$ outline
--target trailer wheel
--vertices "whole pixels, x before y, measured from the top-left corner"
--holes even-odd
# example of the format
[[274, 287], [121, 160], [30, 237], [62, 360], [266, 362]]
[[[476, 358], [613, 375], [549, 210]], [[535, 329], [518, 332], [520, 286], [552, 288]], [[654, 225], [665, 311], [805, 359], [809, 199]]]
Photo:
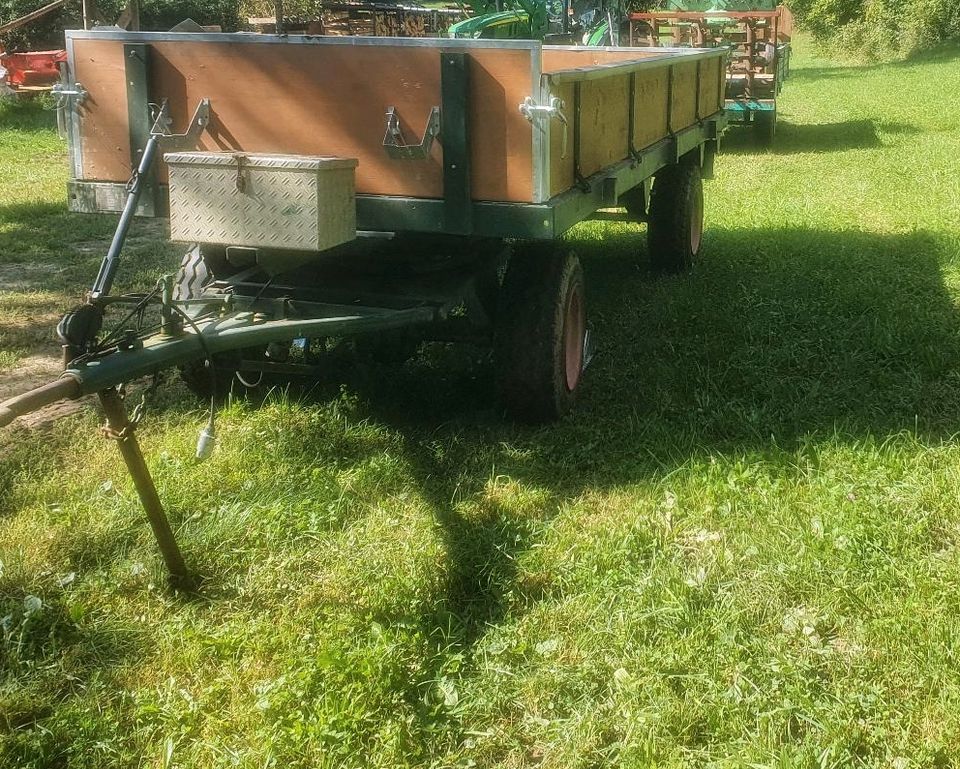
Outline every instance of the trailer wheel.
[[702, 239], [704, 207], [701, 174], [698, 166], [690, 164], [676, 164], [663, 167], [655, 176], [648, 215], [648, 246], [653, 267], [659, 272], [680, 273], [690, 269], [699, 253]]
[[508, 413], [520, 422], [541, 423], [558, 418], [568, 411], [574, 402], [582, 374], [586, 325], [583, 272], [576, 255], [558, 252], [553, 244], [539, 244], [525, 249], [511, 257], [501, 290], [495, 337], [494, 357], [500, 397]]
[[759, 111], [754, 114], [754, 127], [756, 140], [760, 146], [768, 148], [773, 147], [776, 130], [776, 109], [769, 111]]
[[226, 250], [220, 247], [203, 244], [196, 244], [183, 256], [179, 270], [175, 278], [173, 296], [174, 300], [185, 300], [198, 296], [206, 285], [214, 279], [214, 275], [225, 272], [228, 264], [226, 258]]
[[[243, 357], [243, 351], [233, 351], [213, 356], [213, 361], [202, 360], [190, 362], [179, 367], [180, 377], [188, 389], [199, 397], [206, 400], [212, 396], [218, 399], [224, 398], [230, 394], [235, 374]], [[197, 297], [216, 275], [226, 274], [229, 269], [225, 250], [221, 247], [197, 244], [185, 254], [174, 280], [173, 299], [185, 300]]]

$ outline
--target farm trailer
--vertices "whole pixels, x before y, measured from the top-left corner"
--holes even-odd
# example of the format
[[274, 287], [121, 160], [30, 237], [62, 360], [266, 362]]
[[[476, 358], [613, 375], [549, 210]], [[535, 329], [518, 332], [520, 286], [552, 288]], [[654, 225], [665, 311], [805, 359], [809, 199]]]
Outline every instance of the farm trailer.
[[[142, 407], [129, 419], [122, 400], [122, 384], [177, 366], [190, 387], [211, 400], [210, 421], [198, 443], [198, 457], [211, 450], [215, 397], [233, 383], [246, 387], [262, 378], [311, 377], [324, 369], [332, 339], [353, 338], [380, 348], [409, 338], [492, 344], [499, 389], [507, 410], [519, 419], [548, 420], [566, 412], [574, 399], [589, 352], [583, 277], [579, 262], [556, 241], [575, 223], [619, 206], [622, 217], [646, 221], [653, 265], [673, 272], [689, 267], [700, 249], [703, 219], [702, 176], [710, 173], [723, 125], [724, 54], [722, 50], [545, 47], [535, 41], [290, 37], [236, 34], [129, 33], [109, 31], [67, 32], [68, 76], [59, 91], [70, 148], [69, 207], [77, 212], [120, 212], [119, 225], [86, 301], [66, 314], [58, 326], [66, 366], [59, 380], [0, 404], [0, 426], [54, 401], [97, 394], [140, 496], [172, 577], [184, 581], [188, 573], [133, 432]], [[127, 232], [135, 216], [169, 216], [172, 239], [191, 243], [178, 272], [162, 277], [152, 291], [134, 294], [111, 294]]]
[[[669, 46], [720, 47], [729, 50], [726, 90], [726, 110], [731, 123], [752, 124], [761, 143], [769, 146], [774, 141], [777, 115], [776, 100], [789, 73], [793, 17], [788, 8], [780, 7], [752, 10], [664, 11], [630, 14], [629, 45], [659, 45], [665, 40]], [[740, 7], [752, 5], [749, 1], [736, 4]]]

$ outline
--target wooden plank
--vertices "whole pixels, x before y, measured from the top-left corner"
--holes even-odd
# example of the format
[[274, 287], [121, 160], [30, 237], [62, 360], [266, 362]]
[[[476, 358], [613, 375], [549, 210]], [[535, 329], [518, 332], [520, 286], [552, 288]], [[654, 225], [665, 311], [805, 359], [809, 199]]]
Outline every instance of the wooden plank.
[[670, 125], [673, 131], [677, 131], [690, 125], [695, 122], [696, 98], [697, 87], [696, 80], [696, 74], [697, 66], [696, 62], [681, 62], [673, 64], [673, 94]]
[[[433, 198], [443, 197], [442, 148], [436, 143], [429, 158], [421, 160], [393, 160], [382, 149], [386, 108], [396, 106], [407, 142], [418, 142], [432, 107], [440, 105], [440, 51], [439, 47], [395, 46], [292, 45], [179, 40], [152, 43], [151, 100], [169, 99], [175, 130], [181, 130], [201, 97], [212, 99], [211, 122], [199, 149], [351, 157], [358, 158], [357, 193]], [[470, 121], [472, 174], [471, 187], [473, 199], [530, 202], [533, 197], [532, 130], [516, 106], [533, 93], [531, 50], [478, 48], [469, 50], [471, 94]], [[126, 181], [130, 174], [122, 59], [122, 41], [74, 40], [76, 76], [92, 94], [82, 109], [81, 138], [85, 179], [102, 181]]]
[[583, 82], [581, 88], [581, 169], [583, 176], [587, 177], [623, 159], [628, 156], [629, 98], [629, 76], [622, 75], [608, 78]]
[[663, 139], [668, 134], [667, 115], [667, 68], [637, 72], [636, 77], [634, 114], [634, 145], [637, 150], [641, 150]]
[[724, 82], [720, 73], [722, 59], [710, 59], [702, 62], [700, 90], [700, 117], [708, 116], [721, 109], [723, 101]]
[[[634, 119], [633, 147], [640, 152], [666, 138], [672, 131], [680, 131], [696, 123], [698, 63], [675, 58], [662, 61], [662, 65], [635, 72]], [[581, 81], [581, 172], [586, 177], [629, 157], [628, 137], [629, 75], [612, 74], [605, 78]], [[569, 121], [567, 156], [561, 159], [563, 126], [558, 120], [552, 123], [550, 151], [550, 195], [555, 196], [575, 186], [573, 152], [574, 86], [572, 82], [551, 84], [551, 93], [565, 102], [565, 113]], [[701, 74], [699, 87], [700, 118], [710, 117], [722, 108], [722, 59], [717, 57], [700, 61]], [[672, 67], [673, 97], [668, 99]], [[569, 69], [570, 60], [565, 58], [561, 69]]]
[[123, 43], [104, 41], [76, 41], [74, 52], [75, 81], [83, 83], [89, 95], [77, 106], [80, 123], [80, 148], [85, 179], [93, 181], [127, 181], [131, 172], [131, 149], [127, 124], [128, 116], [123, 49]]

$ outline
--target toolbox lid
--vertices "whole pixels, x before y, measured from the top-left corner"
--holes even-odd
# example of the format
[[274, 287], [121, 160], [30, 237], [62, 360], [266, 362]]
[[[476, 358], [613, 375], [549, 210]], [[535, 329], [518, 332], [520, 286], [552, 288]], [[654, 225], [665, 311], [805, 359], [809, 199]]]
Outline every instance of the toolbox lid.
[[300, 171], [315, 171], [331, 169], [354, 168], [358, 165], [358, 159], [325, 156], [245, 153], [241, 152], [178, 152], [164, 154], [164, 161], [169, 165], [222, 167], [220, 166], [235, 167], [273, 169]]

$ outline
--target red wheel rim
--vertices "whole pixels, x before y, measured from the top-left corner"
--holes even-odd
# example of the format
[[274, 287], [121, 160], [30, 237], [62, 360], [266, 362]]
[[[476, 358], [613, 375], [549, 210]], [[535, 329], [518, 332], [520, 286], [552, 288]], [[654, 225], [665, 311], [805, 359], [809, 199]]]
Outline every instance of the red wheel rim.
[[690, 238], [691, 254], [696, 255], [699, 251], [702, 239], [703, 225], [703, 217], [704, 213], [703, 206], [703, 199], [702, 193], [694, 195], [694, 203], [692, 210], [690, 228]]
[[581, 376], [583, 356], [585, 323], [585, 312], [580, 287], [576, 285], [570, 292], [567, 301], [564, 320], [563, 337], [565, 368], [565, 383], [568, 392], [572, 392], [576, 387]]

